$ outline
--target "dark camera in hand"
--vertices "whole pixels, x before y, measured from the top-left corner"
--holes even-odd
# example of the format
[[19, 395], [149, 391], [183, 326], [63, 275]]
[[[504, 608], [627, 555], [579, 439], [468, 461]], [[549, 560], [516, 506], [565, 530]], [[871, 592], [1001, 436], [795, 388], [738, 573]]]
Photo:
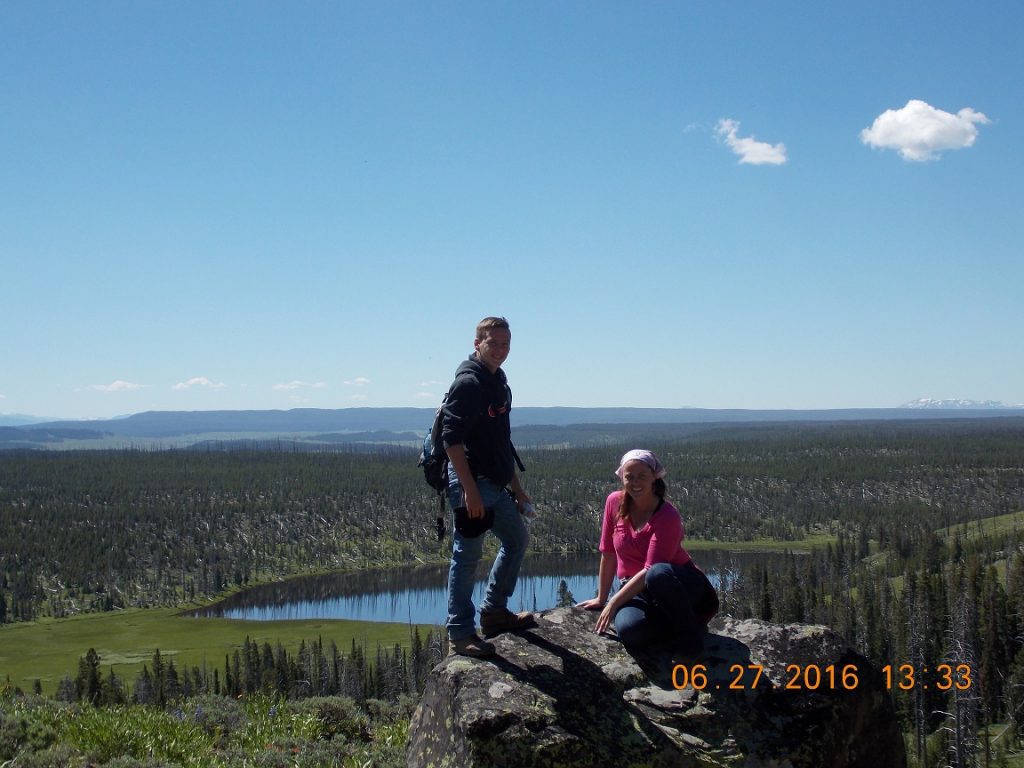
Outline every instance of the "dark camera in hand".
[[464, 537], [471, 538], [475, 538], [483, 534], [493, 526], [494, 518], [494, 508], [485, 508], [484, 513], [481, 517], [470, 519], [467, 508], [459, 506], [454, 512], [456, 530]]

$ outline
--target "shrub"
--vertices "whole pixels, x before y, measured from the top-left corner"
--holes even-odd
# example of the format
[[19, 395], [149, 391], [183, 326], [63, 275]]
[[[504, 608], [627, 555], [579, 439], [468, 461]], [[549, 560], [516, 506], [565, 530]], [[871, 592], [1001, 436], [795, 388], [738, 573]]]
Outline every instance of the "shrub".
[[138, 759], [134, 757], [126, 756], [121, 756], [102, 764], [102, 768], [177, 768], [178, 764], [157, 760], [152, 758]]
[[244, 729], [248, 721], [248, 717], [241, 703], [235, 699], [211, 694], [193, 697], [182, 705], [183, 711], [194, 719], [206, 733], [215, 738], [217, 746], [226, 746], [232, 737]]
[[349, 741], [367, 741], [370, 737], [370, 721], [366, 714], [362, 712], [351, 698], [346, 696], [309, 698], [293, 704], [295, 713], [311, 713], [321, 722], [323, 729], [323, 738], [329, 740], [340, 736]]
[[57, 744], [38, 752], [26, 751], [15, 760], [11, 762], [12, 767], [23, 768], [79, 768], [86, 763], [82, 755], [69, 744]]

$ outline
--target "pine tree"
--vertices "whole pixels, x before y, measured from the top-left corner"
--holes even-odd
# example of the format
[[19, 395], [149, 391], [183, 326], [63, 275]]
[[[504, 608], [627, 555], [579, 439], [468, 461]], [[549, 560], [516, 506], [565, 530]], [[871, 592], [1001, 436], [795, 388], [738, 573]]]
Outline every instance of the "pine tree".
[[100, 699], [100, 703], [104, 706], [111, 706], [125, 704], [127, 700], [122, 680], [116, 676], [113, 666], [110, 666], [107, 678], [103, 678]]
[[173, 703], [178, 701], [182, 695], [182, 687], [179, 675], [172, 658], [168, 663], [166, 669], [164, 692], [164, 697], [165, 703]]
[[155, 704], [160, 707], [164, 707], [167, 703], [166, 688], [166, 669], [161, 656], [159, 648], [156, 648], [152, 660], [153, 667], [152, 678], [152, 687]]
[[99, 669], [100, 663], [100, 658], [95, 649], [90, 648], [84, 657], [79, 658], [79, 670], [75, 682], [76, 699], [96, 707], [100, 706], [100, 698], [102, 686], [101, 674]]
[[132, 699], [134, 703], [145, 705], [153, 705], [157, 703], [157, 695], [151, 674], [148, 669], [144, 664], [142, 671], [137, 675], [133, 691]]

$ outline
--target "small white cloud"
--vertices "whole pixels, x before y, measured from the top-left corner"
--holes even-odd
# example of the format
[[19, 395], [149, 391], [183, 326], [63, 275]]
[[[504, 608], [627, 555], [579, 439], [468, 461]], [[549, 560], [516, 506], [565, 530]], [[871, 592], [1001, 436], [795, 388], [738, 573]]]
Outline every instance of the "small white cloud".
[[363, 394], [352, 394], [349, 399], [357, 401], [361, 401], [368, 400], [370, 396]]
[[295, 390], [304, 388], [321, 389], [327, 386], [326, 382], [307, 383], [300, 380], [294, 380], [290, 382], [272, 385], [272, 389], [281, 391], [284, 390]]
[[862, 130], [860, 136], [862, 143], [874, 148], [897, 150], [904, 160], [920, 162], [937, 159], [942, 151], [971, 147], [977, 138], [978, 130], [976, 124], [989, 124], [990, 120], [982, 113], [967, 107], [962, 109], [955, 115], [936, 108], [921, 100], [911, 100], [902, 108], [897, 110], [889, 109], [878, 116], [870, 127]]
[[752, 137], [738, 137], [740, 122], [729, 118], [724, 118], [719, 120], [716, 131], [721, 140], [739, 157], [741, 164], [763, 165], [761, 164], [778, 165], [787, 163], [785, 144], [779, 143], [774, 145], [757, 141]]
[[198, 386], [210, 389], [221, 389], [227, 386], [223, 383], [214, 382], [205, 377], [194, 377], [184, 382], [180, 382], [171, 387], [175, 390], [185, 390], [193, 387]]
[[114, 382], [107, 384], [92, 385], [91, 388], [98, 391], [111, 393], [134, 390], [147, 386], [130, 382], [119, 380], [115, 380]]
[[427, 387], [440, 386], [446, 383], [438, 380], [430, 380], [424, 381], [419, 383], [418, 386], [423, 387]]
[[416, 393], [414, 397], [418, 399], [433, 399], [439, 396], [430, 392], [421, 391]]
[[356, 377], [355, 379], [349, 380], [345, 380], [344, 385], [362, 387], [367, 385], [371, 382], [368, 378], [364, 377]]

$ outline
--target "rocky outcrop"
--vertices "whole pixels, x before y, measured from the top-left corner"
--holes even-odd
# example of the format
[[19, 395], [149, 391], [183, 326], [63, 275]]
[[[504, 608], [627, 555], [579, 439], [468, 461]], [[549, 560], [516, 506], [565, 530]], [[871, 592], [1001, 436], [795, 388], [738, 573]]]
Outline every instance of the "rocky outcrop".
[[896, 768], [906, 764], [903, 743], [881, 675], [835, 633], [823, 626], [783, 625], [719, 617], [712, 624], [705, 651], [699, 658], [676, 661], [663, 656], [635, 659], [617, 641], [591, 632], [597, 614], [561, 607], [539, 615], [536, 629], [494, 639], [500, 656], [489, 661], [450, 656], [433, 670], [411, 725], [408, 752], [409, 768], [641, 768], [689, 768], [693, 766], [771, 766], [781, 768]]

